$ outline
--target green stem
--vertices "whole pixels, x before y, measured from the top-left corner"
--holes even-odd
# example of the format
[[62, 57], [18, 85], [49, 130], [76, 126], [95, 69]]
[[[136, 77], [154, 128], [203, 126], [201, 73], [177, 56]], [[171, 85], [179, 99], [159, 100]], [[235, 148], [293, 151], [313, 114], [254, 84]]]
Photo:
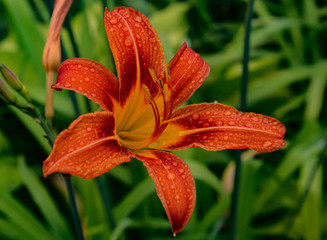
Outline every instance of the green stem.
[[[70, 204], [73, 217], [74, 221], [75, 228], [78, 239], [79, 240], [84, 240], [83, 232], [81, 226], [81, 222], [79, 217], [73, 188], [72, 189], [71, 179], [70, 175], [66, 174], [62, 174], [64, 178], [68, 194]], [[34, 107], [32, 111], [28, 113], [30, 115], [37, 120], [38, 120], [41, 126], [44, 130], [47, 136], [50, 145], [53, 146], [56, 137], [50, 124], [35, 107]]]
[[[246, 111], [247, 107], [247, 99], [248, 77], [248, 67], [250, 47], [251, 19], [252, 21], [253, 12], [254, 0], [249, 1], [245, 26], [244, 47], [243, 51], [242, 74], [241, 92], [240, 103], [240, 111]], [[238, 201], [240, 190], [242, 166], [241, 155], [242, 151], [237, 149], [236, 153], [235, 162], [236, 165], [234, 179], [234, 186], [232, 199], [231, 218], [232, 223], [230, 235], [231, 240], [239, 239], [238, 226]]]
[[114, 229], [115, 225], [114, 219], [112, 213], [112, 201], [111, 196], [109, 192], [109, 187], [106, 181], [106, 176], [104, 175], [102, 175], [96, 178], [95, 179], [96, 183], [98, 188], [104, 205], [108, 221], [111, 228], [112, 229]]
[[84, 237], [81, 225], [80, 217], [79, 216], [75, 199], [74, 192], [71, 181], [71, 176], [68, 174], [62, 174], [65, 180], [66, 187], [68, 192], [69, 199], [72, 213], [75, 227], [77, 235], [77, 239], [80, 240], [84, 240]]

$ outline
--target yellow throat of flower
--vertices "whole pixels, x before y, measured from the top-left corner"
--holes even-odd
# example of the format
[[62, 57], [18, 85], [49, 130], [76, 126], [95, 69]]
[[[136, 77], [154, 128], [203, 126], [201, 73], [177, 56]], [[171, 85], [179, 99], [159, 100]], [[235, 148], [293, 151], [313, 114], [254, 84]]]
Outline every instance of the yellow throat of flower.
[[139, 90], [134, 92], [134, 96], [128, 101], [124, 107], [119, 106], [116, 112], [115, 109], [115, 116], [117, 120], [116, 125], [116, 132], [119, 137], [120, 144], [126, 148], [134, 150], [141, 149], [146, 147], [160, 137], [160, 136], [167, 126], [166, 122], [171, 116], [173, 108], [172, 101], [172, 89], [168, 64], [165, 65], [165, 73], [166, 79], [164, 84], [161, 79], [157, 79], [156, 75], [152, 68], [149, 68], [149, 72], [153, 80], [160, 90], [157, 96], [153, 97], [148, 87], [144, 83]]

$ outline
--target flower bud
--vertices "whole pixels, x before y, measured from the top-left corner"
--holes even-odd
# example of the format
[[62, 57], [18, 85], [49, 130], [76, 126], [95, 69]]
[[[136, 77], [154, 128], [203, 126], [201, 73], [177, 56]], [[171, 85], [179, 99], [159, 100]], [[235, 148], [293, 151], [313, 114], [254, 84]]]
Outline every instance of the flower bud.
[[0, 71], [2, 74], [5, 80], [9, 85], [11, 87], [27, 100], [29, 102], [31, 102], [30, 94], [29, 93], [25, 86], [23, 85], [15, 73], [4, 64], [1, 63], [0, 66]]
[[16, 106], [16, 107], [25, 112], [27, 111], [25, 110], [30, 110], [34, 109], [34, 106], [31, 104], [23, 102], [17, 98], [11, 90], [1, 78], [0, 79], [0, 98], [4, 100], [7, 104]]

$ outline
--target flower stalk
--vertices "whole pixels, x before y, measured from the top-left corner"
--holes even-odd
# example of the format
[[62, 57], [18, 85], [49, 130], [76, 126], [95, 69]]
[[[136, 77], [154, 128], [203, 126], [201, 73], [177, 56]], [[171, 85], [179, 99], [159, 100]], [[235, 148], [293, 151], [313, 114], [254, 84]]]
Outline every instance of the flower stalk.
[[[250, 43], [251, 23], [253, 15], [254, 0], [250, 0], [249, 2], [246, 19], [245, 26], [245, 32], [243, 50], [242, 73], [241, 91], [240, 104], [240, 111], [247, 111], [247, 99], [248, 77], [248, 68], [250, 48]], [[232, 199], [231, 213], [232, 227], [231, 225], [230, 240], [237, 240], [239, 235], [238, 230], [238, 203], [240, 191], [242, 167], [242, 163], [241, 156], [242, 150], [236, 150], [235, 162], [236, 164], [234, 178], [234, 185]]]

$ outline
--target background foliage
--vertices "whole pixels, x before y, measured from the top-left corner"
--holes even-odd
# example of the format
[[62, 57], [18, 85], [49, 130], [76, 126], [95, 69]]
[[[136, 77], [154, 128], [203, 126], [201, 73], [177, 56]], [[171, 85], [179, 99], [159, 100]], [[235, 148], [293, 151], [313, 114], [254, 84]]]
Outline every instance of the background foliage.
[[[255, 15], [252, 23], [248, 103], [248, 110], [276, 117], [287, 126], [286, 146], [279, 151], [267, 154], [246, 151], [242, 153], [243, 166], [239, 202], [237, 229], [239, 233], [236, 239], [303, 239], [310, 240], [327, 239], [326, 169], [327, 119], [326, 85], [327, 81], [327, 2], [323, 0], [257, 0], [254, 7]], [[188, 102], [192, 103], [217, 101], [237, 107], [239, 106], [242, 54], [244, 34], [244, 20], [247, 8], [247, 1], [241, 0], [197, 0], [160, 0], [115, 1], [83, 0], [74, 2], [62, 32], [63, 54], [64, 58], [78, 56], [95, 60], [115, 71], [103, 25], [103, 12], [106, 5], [110, 11], [116, 6], [130, 6], [147, 15], [157, 31], [162, 41], [168, 62], [184, 40], [211, 65], [211, 73], [203, 85]], [[42, 177], [42, 162], [51, 150], [40, 127], [28, 116], [0, 101], [0, 239], [74, 239], [75, 235], [63, 180], [58, 176], [54, 175], [46, 179]], [[100, 178], [93, 180], [85, 180], [73, 177], [73, 182], [84, 231], [87, 239], [171, 239], [170, 226], [160, 202], [156, 195], [154, 185], [140, 162], [134, 161], [114, 169]], [[31, 93], [34, 102], [42, 111], [45, 99], [45, 74], [40, 60], [46, 37], [53, 2], [38, 0], [0, 0], [0, 61], [15, 71]], [[186, 227], [177, 237], [181, 239], [229, 239], [231, 200], [235, 151], [207, 152], [197, 148], [178, 152], [190, 167], [195, 177], [197, 189], [197, 203], [193, 216]], [[64, 91], [55, 93], [55, 127], [58, 132], [66, 128], [78, 114], [96, 110], [96, 105], [90, 104], [82, 97]], [[78, 109], [71, 103], [76, 97]]]

